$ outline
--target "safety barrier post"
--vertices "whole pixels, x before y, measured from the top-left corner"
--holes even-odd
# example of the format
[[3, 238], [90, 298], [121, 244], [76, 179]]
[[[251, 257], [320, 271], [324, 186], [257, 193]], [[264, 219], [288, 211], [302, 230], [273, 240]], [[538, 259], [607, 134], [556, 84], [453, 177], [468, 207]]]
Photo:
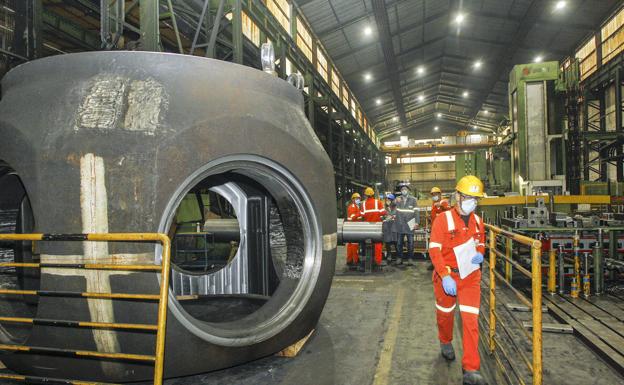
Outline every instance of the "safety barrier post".
[[556, 258], [556, 249], [551, 248], [549, 252], [549, 259], [548, 282], [548, 290], [551, 295], [556, 294], [556, 263], [557, 265]]
[[496, 263], [496, 256], [495, 252], [496, 244], [496, 233], [490, 228], [489, 235], [489, 281], [490, 287], [489, 294], [490, 292], [489, 307], [489, 343], [490, 353], [494, 352], [495, 346], [496, 316], [495, 313], [496, 297], [495, 293], [496, 285], [495, 269]]
[[[510, 260], [512, 260], [513, 256], [512, 241], [512, 239], [507, 237], [505, 238], [506, 248], [506, 257]], [[508, 283], [511, 283], [512, 279], [512, 265], [509, 261], [505, 261], [505, 278]]]
[[532, 332], [533, 348], [533, 385], [542, 385], [542, 364], [542, 293], [541, 280], [542, 276], [541, 265], [541, 242], [537, 241], [532, 244], [531, 252], [532, 266], [532, 312], [533, 328]]

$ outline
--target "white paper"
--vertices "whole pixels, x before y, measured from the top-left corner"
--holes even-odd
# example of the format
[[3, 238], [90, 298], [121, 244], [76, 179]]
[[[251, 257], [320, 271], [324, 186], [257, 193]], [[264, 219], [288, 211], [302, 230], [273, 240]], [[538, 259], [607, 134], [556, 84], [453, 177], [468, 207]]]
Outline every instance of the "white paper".
[[471, 262], [472, 258], [477, 254], [475, 239], [471, 238], [466, 242], [458, 246], [454, 247], [454, 251], [458, 266], [459, 274], [461, 279], [463, 279], [476, 270], [479, 269], [479, 265]]
[[409, 229], [413, 231], [415, 227], [415, 218], [413, 218], [407, 222]]

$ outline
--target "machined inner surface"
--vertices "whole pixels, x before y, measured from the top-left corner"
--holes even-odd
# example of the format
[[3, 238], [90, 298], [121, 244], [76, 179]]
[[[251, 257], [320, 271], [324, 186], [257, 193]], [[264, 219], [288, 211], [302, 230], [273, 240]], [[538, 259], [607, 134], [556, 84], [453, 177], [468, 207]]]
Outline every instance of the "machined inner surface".
[[[29, 233], [33, 231], [34, 221], [29, 199], [19, 176], [8, 164], [0, 160], [0, 233]], [[0, 267], [0, 288], [11, 290], [38, 290], [40, 285], [40, 277], [38, 269], [32, 269], [8, 267]], [[5, 316], [30, 318], [34, 317], [37, 311], [37, 297], [29, 296], [0, 296], [0, 314]], [[32, 255], [32, 246], [30, 242], [0, 242], [0, 262], [6, 263], [19, 262], [38, 262], [37, 257]], [[0, 343], [23, 344], [30, 334], [31, 326], [23, 324], [1, 324], [0, 329]]]
[[[313, 290], [320, 266], [322, 251], [318, 246], [321, 233], [311, 201], [296, 178], [281, 166], [263, 158], [244, 155], [217, 160], [194, 173], [179, 190], [169, 206], [162, 223], [171, 232], [178, 227], [174, 220], [178, 218], [180, 204], [189, 194], [208, 193], [210, 210], [204, 210], [202, 226], [196, 226], [194, 234], [212, 250], [229, 247], [230, 253], [220, 265], [205, 271], [189, 271], [174, 263], [171, 286], [172, 294], [170, 308], [182, 323], [199, 336], [209, 341], [228, 346], [241, 346], [259, 342], [278, 333], [294, 319], [305, 305]], [[220, 220], [232, 221], [236, 217], [239, 227], [239, 235], [237, 240], [219, 238], [222, 229], [218, 228]], [[219, 205], [223, 208], [225, 202], [232, 208], [230, 217], [214, 209], [221, 198]], [[174, 231], [174, 243], [177, 236], [194, 237], [190, 232]], [[172, 261], [180, 260], [180, 256], [174, 253]]]

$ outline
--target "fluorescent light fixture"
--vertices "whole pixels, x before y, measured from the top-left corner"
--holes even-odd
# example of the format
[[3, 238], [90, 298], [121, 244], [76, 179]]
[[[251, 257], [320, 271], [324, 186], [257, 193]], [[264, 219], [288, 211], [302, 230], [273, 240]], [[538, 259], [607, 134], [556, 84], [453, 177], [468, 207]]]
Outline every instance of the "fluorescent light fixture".
[[364, 28], [364, 35], [367, 36], [371, 36], [373, 32], [372, 28], [369, 26], [368, 26]]

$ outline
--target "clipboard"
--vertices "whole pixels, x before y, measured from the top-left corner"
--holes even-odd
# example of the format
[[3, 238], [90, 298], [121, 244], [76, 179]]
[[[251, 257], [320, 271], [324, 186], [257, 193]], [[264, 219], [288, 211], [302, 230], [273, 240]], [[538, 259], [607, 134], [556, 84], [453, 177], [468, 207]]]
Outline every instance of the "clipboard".
[[473, 264], [471, 261], [473, 257], [477, 254], [476, 246], [476, 242], [472, 237], [468, 241], [463, 244], [457, 246], [453, 248], [457, 262], [459, 273], [460, 278], [463, 279], [479, 268], [479, 264]]

